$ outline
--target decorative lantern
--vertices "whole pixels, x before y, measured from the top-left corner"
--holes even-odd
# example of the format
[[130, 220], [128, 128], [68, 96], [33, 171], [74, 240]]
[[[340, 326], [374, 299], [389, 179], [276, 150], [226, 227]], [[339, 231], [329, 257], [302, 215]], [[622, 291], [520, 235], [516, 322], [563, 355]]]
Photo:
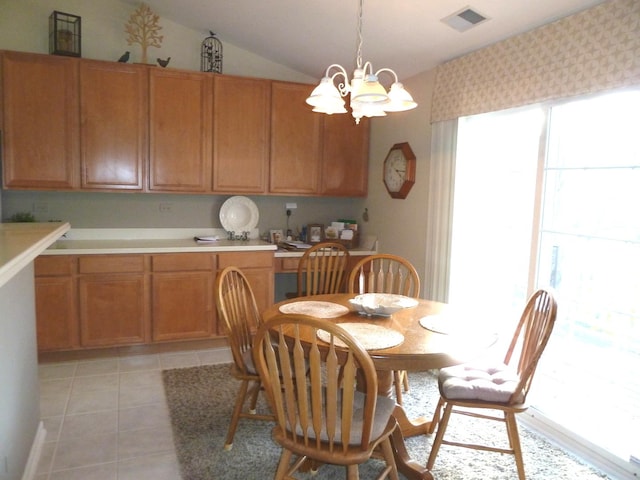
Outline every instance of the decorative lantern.
[[201, 71], [205, 72], [222, 73], [223, 53], [223, 49], [222, 44], [218, 38], [216, 38], [215, 33], [210, 31], [210, 36], [203, 40], [201, 50]]
[[82, 17], [58, 11], [53, 11], [49, 18], [49, 54], [79, 57], [81, 56], [81, 18]]

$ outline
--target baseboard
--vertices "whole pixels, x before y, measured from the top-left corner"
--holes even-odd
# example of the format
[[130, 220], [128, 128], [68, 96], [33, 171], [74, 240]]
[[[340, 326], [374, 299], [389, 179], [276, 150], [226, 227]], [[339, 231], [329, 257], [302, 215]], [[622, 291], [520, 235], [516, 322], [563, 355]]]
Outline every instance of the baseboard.
[[568, 430], [551, 421], [532, 407], [517, 417], [523, 424], [546, 437], [550, 441], [603, 472], [612, 479], [621, 480], [637, 480], [640, 469], [631, 462], [625, 463], [624, 460], [585, 440], [574, 435]]
[[42, 421], [40, 421], [38, 427], [27, 461], [22, 478], [22, 480], [34, 480], [36, 476], [38, 465], [42, 452], [46, 436], [46, 429], [45, 429]]

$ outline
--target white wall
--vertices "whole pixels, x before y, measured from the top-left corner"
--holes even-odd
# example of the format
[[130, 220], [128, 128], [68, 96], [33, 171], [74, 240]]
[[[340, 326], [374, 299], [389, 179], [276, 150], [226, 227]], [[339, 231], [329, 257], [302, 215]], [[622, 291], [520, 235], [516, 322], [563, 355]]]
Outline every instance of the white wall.
[[[0, 478], [8, 480], [17, 480], [21, 478], [36, 434], [40, 419], [40, 413], [36, 347], [35, 312], [35, 304], [33, 263], [31, 263], [0, 288], [0, 450]], [[9, 472], [5, 473], [5, 460]]]
[[[408, 112], [392, 113], [386, 117], [372, 119], [369, 172], [369, 194], [364, 205], [368, 210], [369, 222], [363, 224], [364, 233], [378, 234], [379, 250], [408, 258], [414, 265], [423, 280], [426, 269], [425, 244], [427, 221], [426, 214], [428, 167], [430, 155], [430, 108], [433, 88], [435, 80], [435, 72], [425, 72], [409, 79], [402, 79], [403, 83], [418, 104], [417, 108]], [[414, 185], [406, 199], [394, 199], [389, 196], [383, 184], [383, 162], [392, 145], [408, 141], [416, 157], [416, 180]]]

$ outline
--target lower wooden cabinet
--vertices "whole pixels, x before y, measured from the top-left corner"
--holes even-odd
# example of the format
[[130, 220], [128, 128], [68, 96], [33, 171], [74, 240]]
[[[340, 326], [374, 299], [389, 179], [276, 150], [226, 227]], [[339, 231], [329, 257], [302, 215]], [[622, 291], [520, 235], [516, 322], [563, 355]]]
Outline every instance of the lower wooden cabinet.
[[230, 265], [240, 267], [249, 279], [261, 311], [272, 305], [274, 297], [274, 270], [273, 251], [260, 252], [250, 252], [138, 254], [80, 255], [40, 256], [35, 261], [36, 308], [38, 351], [68, 350], [219, 337], [225, 334], [218, 326], [214, 290], [215, 278], [219, 270]]
[[35, 264], [36, 329], [37, 333], [37, 342], [39, 350], [65, 350], [77, 348], [79, 344], [79, 333], [76, 304], [75, 283], [72, 273], [75, 267], [76, 258], [70, 256], [37, 257]]
[[143, 343], [148, 340], [149, 309], [147, 305], [148, 291], [148, 279], [145, 273], [145, 260], [143, 255], [91, 255], [78, 258], [78, 298], [81, 347], [110, 346]]
[[215, 327], [215, 305], [213, 295], [213, 288], [216, 263], [214, 254], [204, 253], [186, 253], [182, 254], [174, 254], [152, 255], [151, 260], [152, 281], [151, 293], [152, 315], [152, 341], [158, 341], [209, 337], [216, 334]]

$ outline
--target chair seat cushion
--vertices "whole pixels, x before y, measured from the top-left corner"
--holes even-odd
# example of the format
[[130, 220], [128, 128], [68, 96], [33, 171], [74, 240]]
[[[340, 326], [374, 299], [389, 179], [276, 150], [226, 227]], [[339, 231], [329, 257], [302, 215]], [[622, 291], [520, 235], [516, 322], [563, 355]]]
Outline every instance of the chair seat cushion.
[[[379, 438], [384, 431], [387, 425], [395, 407], [395, 400], [387, 397], [377, 396], [376, 405], [373, 420], [371, 440]], [[364, 393], [357, 391], [354, 394], [354, 409], [350, 425], [350, 445], [356, 445], [361, 444], [364, 412], [364, 404], [366, 396]], [[334, 439], [340, 441], [342, 434], [341, 421], [337, 421]], [[319, 438], [323, 441], [329, 441], [324, 422], [323, 423]], [[312, 428], [310, 419], [310, 423], [307, 434], [310, 438], [317, 438]], [[297, 425], [296, 430], [299, 435], [303, 435], [301, 425]], [[342, 402], [338, 401], [338, 416], [342, 407]]]
[[[517, 388], [519, 380], [518, 374], [502, 363], [492, 364], [477, 364], [469, 363], [440, 369], [439, 378], [440, 390], [445, 399], [476, 400], [498, 403], [508, 403]], [[516, 403], [522, 401], [522, 395], [513, 399]]]

